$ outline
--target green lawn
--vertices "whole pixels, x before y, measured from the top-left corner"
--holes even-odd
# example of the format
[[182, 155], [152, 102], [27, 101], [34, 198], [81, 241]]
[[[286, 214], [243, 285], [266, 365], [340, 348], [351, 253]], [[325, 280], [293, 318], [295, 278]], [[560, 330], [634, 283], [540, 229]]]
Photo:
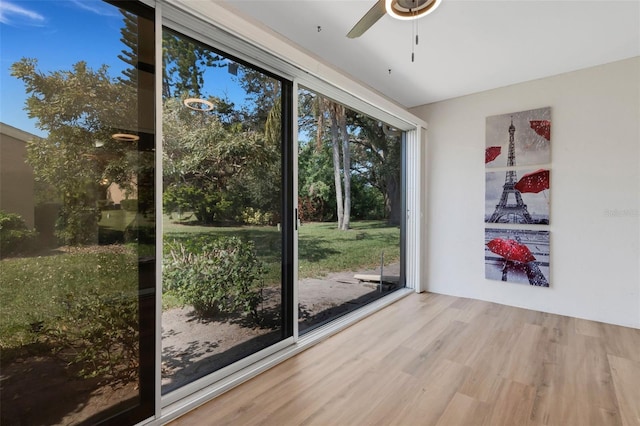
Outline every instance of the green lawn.
[[[121, 245], [111, 246], [102, 246], [95, 250], [84, 249], [45, 256], [3, 259], [0, 265], [0, 350], [31, 344], [36, 336], [31, 331], [35, 324], [54, 320], [64, 307], [64, 298], [70, 294], [86, 294], [96, 290], [102, 292], [137, 291], [137, 256], [134, 250]], [[384, 251], [386, 265], [399, 260], [399, 228], [387, 226], [381, 221], [354, 222], [350, 231], [338, 231], [333, 223], [305, 223], [300, 227], [299, 238], [300, 264], [300, 278], [320, 276], [330, 272], [347, 270], [351, 271], [379, 265], [380, 253]], [[177, 240], [198, 246], [202, 243], [221, 235], [234, 235], [254, 242], [258, 255], [265, 264], [267, 273], [265, 280], [267, 284], [280, 282], [280, 242], [281, 234], [276, 227], [245, 226], [241, 227], [206, 227], [194, 225], [175, 224], [167, 220], [164, 227], [165, 241]], [[116, 211], [100, 224], [116, 231], [121, 231], [134, 220], [134, 215]], [[176, 303], [168, 298], [166, 302], [170, 305]]]
[[36, 336], [31, 332], [33, 326], [41, 322], [51, 321], [65, 309], [64, 300], [70, 294], [85, 294], [94, 291], [109, 293], [124, 291], [134, 294], [138, 291], [137, 274], [137, 256], [131, 251], [121, 247], [115, 253], [102, 251], [96, 252], [72, 252], [39, 257], [3, 259], [0, 263], [0, 348], [5, 349], [29, 344], [33, 342]]
[[[386, 225], [383, 221], [358, 221], [351, 224], [351, 229], [347, 231], [337, 231], [335, 223], [306, 223], [299, 227], [299, 278], [318, 277], [331, 272], [346, 271], [354, 271], [360, 269], [379, 266], [382, 252], [386, 264], [400, 261], [400, 227]], [[164, 225], [164, 241], [198, 241], [202, 243], [223, 235], [234, 235], [254, 242], [258, 255], [267, 266], [267, 282], [278, 282], [280, 271], [280, 242], [281, 234], [276, 227], [247, 226], [237, 227], [208, 227], [193, 225], [176, 224], [166, 219]]]
[[383, 221], [360, 221], [351, 223], [351, 229], [347, 231], [337, 231], [335, 223], [314, 223], [301, 225], [299, 232], [299, 277], [304, 278], [321, 276], [329, 272], [352, 271], [379, 266], [381, 259], [381, 253], [384, 252], [384, 264], [398, 262], [400, 257], [400, 231], [398, 227], [388, 226]]

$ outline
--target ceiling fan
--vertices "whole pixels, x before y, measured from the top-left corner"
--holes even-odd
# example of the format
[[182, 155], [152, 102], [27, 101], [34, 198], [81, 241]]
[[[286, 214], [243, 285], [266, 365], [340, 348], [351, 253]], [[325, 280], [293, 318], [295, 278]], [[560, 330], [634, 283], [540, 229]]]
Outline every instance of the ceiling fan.
[[425, 16], [433, 11], [438, 7], [442, 0], [377, 0], [373, 6], [356, 24], [347, 35], [348, 38], [356, 38], [362, 35], [366, 31], [382, 17], [387, 14], [397, 19], [406, 20], [413, 20]]

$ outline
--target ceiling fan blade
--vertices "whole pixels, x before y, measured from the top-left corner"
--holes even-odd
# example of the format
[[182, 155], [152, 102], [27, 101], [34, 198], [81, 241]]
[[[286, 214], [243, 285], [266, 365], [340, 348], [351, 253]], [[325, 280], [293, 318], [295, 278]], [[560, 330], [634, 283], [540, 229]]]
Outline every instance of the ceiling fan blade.
[[378, 0], [373, 6], [355, 25], [347, 35], [348, 38], [356, 38], [362, 35], [386, 13], [384, 0]]

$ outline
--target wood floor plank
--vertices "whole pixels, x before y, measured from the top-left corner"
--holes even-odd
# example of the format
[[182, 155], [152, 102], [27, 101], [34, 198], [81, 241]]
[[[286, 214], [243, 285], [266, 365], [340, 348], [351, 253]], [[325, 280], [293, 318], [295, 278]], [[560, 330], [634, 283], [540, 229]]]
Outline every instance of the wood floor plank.
[[475, 354], [467, 359], [465, 365], [471, 366], [471, 371], [467, 379], [462, 385], [459, 391], [478, 400], [487, 402], [496, 400], [501, 387], [505, 368], [522, 330], [523, 324], [514, 322], [511, 327], [504, 328], [495, 323], [501, 318], [488, 315], [485, 323], [486, 327], [485, 331], [486, 341], [481, 350], [468, 349], [461, 353]]
[[503, 379], [501, 390], [497, 398], [483, 424], [487, 426], [502, 426], [525, 425], [530, 424], [532, 410], [535, 398], [535, 387], [507, 379]]
[[175, 420], [174, 425], [385, 425], [453, 426], [457, 425], [598, 426], [639, 426], [640, 419], [640, 330], [511, 307], [493, 303], [436, 294], [419, 294], [405, 298]]
[[[418, 378], [422, 378], [431, 373], [432, 367], [436, 360], [446, 358], [445, 354], [447, 353], [454, 341], [450, 336], [455, 335], [459, 335], [467, 326], [467, 324], [459, 321], [451, 321], [436, 335], [424, 336], [424, 340], [428, 343], [421, 345], [412, 345], [408, 342], [403, 343], [417, 353], [417, 355], [401, 370]], [[423, 336], [415, 336], [411, 341], [421, 340]]]
[[640, 425], [640, 362], [609, 355], [608, 359], [611, 367], [613, 382], [623, 426], [635, 426]]
[[575, 329], [576, 333], [581, 334], [586, 336], [590, 336], [599, 338], [603, 336], [603, 331], [601, 323], [578, 318], [574, 318]]
[[525, 324], [520, 333], [510, 353], [505, 365], [502, 373], [504, 377], [517, 382], [534, 386], [542, 373], [543, 359], [541, 344], [541, 338], [543, 335], [543, 327], [532, 324]]
[[367, 373], [356, 378], [348, 386], [332, 391], [333, 397], [309, 417], [302, 422], [303, 425], [319, 425], [336, 424], [340, 425], [367, 424], [365, 420], [373, 408], [385, 402], [388, 397], [390, 391], [394, 390], [394, 381], [404, 383], [414, 379], [395, 371], [392, 375], [388, 370], [371, 368]]
[[460, 426], [479, 425], [483, 424], [490, 410], [489, 404], [480, 401], [460, 393], [456, 393], [436, 424], [436, 426]]
[[396, 425], [435, 425], [455, 394], [458, 386], [463, 383], [469, 373], [469, 368], [463, 365], [444, 359], [440, 359], [432, 365], [428, 379], [421, 379], [417, 387], [414, 388], [413, 397], [407, 405], [403, 406], [396, 419], [392, 420], [389, 424]]
[[635, 329], [627, 327], [623, 327], [607, 324], [602, 324], [605, 331], [603, 339], [604, 340], [607, 353], [623, 358], [635, 361], [640, 362], [640, 329]]

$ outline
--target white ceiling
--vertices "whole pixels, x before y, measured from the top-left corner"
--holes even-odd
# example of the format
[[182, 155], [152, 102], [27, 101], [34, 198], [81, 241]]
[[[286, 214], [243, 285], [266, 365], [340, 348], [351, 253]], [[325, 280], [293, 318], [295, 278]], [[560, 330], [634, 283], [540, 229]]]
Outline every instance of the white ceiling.
[[346, 35], [359, 19], [374, 4], [376, 0], [226, 0], [229, 7], [252, 20], [259, 21], [298, 45], [406, 107], [411, 107], [615, 61], [640, 55], [640, 0], [557, 0], [444, 0], [439, 9], [416, 22], [419, 44], [415, 48], [415, 62], [411, 62], [413, 23], [384, 16], [360, 38], [348, 39]]

